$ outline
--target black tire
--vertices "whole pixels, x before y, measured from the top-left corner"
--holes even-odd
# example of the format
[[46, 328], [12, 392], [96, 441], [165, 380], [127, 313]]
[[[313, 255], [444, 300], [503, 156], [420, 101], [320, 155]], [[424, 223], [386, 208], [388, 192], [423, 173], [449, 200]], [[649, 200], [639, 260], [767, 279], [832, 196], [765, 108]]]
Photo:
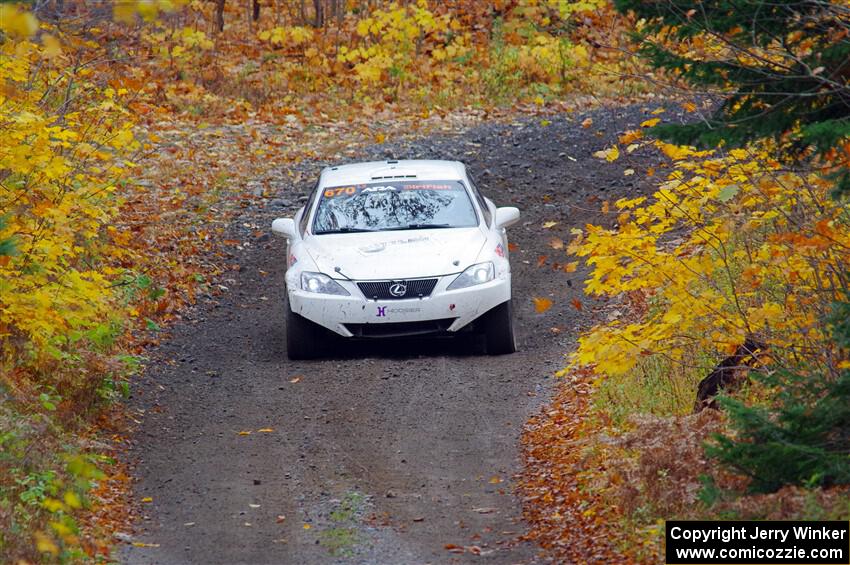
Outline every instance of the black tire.
[[483, 332], [485, 337], [486, 348], [488, 355], [501, 355], [514, 353], [517, 349], [512, 320], [512, 310], [511, 301], [509, 300], [492, 309], [485, 315]]
[[311, 321], [297, 314], [292, 311], [287, 299], [284, 306], [286, 314], [286, 347], [288, 359], [295, 360], [316, 359], [323, 355], [323, 336], [322, 328]]

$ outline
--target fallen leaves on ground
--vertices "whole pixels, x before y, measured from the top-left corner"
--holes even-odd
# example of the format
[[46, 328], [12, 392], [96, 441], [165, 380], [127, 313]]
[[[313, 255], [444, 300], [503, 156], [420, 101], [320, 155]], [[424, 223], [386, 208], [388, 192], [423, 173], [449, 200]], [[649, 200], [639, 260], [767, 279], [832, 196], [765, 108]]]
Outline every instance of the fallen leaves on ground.
[[602, 159], [604, 159], [609, 162], [613, 162], [619, 158], [620, 154], [618, 146], [614, 145], [606, 149], [594, 152], [592, 156]]
[[536, 297], [532, 298], [534, 305], [536, 313], [543, 313], [550, 309], [553, 304], [552, 300], [546, 298]]
[[611, 507], [603, 492], [580, 491], [577, 476], [584, 471], [582, 450], [586, 447], [583, 437], [584, 430], [593, 424], [585, 419], [592, 387], [592, 377], [589, 372], [576, 372], [566, 377], [551, 403], [530, 419], [522, 435], [524, 469], [519, 479], [518, 488], [523, 500], [523, 517], [530, 525], [530, 530], [522, 539], [536, 542], [550, 552], [556, 562], [597, 563], [629, 563], [628, 559], [617, 550], [617, 533], [606, 518], [603, 509]]

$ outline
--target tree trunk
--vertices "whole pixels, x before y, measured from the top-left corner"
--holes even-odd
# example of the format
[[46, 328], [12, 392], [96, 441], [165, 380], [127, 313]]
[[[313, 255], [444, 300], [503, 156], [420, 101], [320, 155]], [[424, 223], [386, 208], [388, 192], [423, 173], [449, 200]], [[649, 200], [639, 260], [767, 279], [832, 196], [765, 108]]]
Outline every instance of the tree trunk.
[[738, 346], [734, 354], [726, 358], [714, 368], [711, 373], [698, 384], [697, 397], [694, 406], [694, 413], [699, 412], [705, 408], [716, 409], [716, 396], [723, 390], [732, 391], [745, 379], [747, 373], [757, 360], [758, 352], [765, 349], [764, 345], [752, 339], [748, 338], [744, 343]]
[[343, 20], [344, 16], [345, 0], [330, 0], [330, 8], [331, 16], [336, 20], [337, 24], [341, 24]]
[[225, 0], [216, 0], [216, 26], [219, 32], [222, 32], [224, 27], [224, 12]]
[[253, 0], [253, 21], [256, 22], [258, 21], [260, 17], [260, 13], [261, 9], [260, 0]]
[[324, 5], [323, 0], [314, 0], [313, 4], [314, 4], [315, 15], [314, 26], [312, 26], [317, 28], [323, 27], [324, 23]]

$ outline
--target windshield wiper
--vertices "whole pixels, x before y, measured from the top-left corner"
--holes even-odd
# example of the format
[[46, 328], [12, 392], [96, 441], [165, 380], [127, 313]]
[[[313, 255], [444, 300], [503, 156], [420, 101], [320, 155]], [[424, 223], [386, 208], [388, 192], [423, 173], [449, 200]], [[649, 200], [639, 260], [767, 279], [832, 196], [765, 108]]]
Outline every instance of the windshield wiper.
[[348, 227], [341, 227], [333, 230], [325, 230], [314, 232], [316, 236], [317, 235], [325, 234], [342, 233], [356, 233], [369, 232], [380, 231], [376, 230], [362, 228]]
[[401, 228], [395, 228], [398, 229], [430, 229], [449, 228], [454, 227], [450, 224], [445, 224], [423, 223], [413, 223]]

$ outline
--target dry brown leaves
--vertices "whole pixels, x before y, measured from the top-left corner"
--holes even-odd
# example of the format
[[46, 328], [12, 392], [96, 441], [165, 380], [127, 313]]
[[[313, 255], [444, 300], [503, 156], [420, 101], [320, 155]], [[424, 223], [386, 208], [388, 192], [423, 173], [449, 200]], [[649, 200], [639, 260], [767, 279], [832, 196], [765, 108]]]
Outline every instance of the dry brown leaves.
[[537, 542], [558, 562], [612, 562], [625, 563], [631, 561], [619, 551], [616, 543], [620, 536], [608, 515], [612, 510], [603, 490], [581, 491], [580, 475], [586, 471], [585, 453], [589, 445], [587, 441], [587, 414], [592, 387], [590, 374], [586, 373], [570, 373], [551, 403], [529, 420], [522, 437], [524, 468], [518, 487], [523, 499], [523, 516], [531, 527], [525, 538]]
[[[114, 461], [108, 465], [101, 465], [101, 470], [106, 473], [106, 477], [98, 480], [94, 489], [87, 494], [91, 504], [77, 519], [81, 532], [80, 538], [83, 549], [90, 558], [97, 561], [109, 560], [114, 541], [128, 535], [127, 530], [135, 510], [132, 501], [132, 481], [127, 463], [120, 458], [121, 452], [129, 441], [126, 434], [128, 416], [121, 407], [117, 406], [107, 412], [101, 413], [95, 425], [88, 433], [93, 437], [85, 442], [89, 450]], [[109, 435], [100, 430], [95, 437], [96, 428], [114, 430]]]
[[677, 417], [662, 417], [647, 415], [633, 416], [630, 421], [631, 430], [619, 437], [608, 437], [609, 457], [614, 461], [606, 480], [614, 486], [614, 493], [619, 505], [627, 515], [633, 513], [642, 505], [651, 504], [656, 514], [668, 517], [687, 515], [697, 502], [699, 492], [702, 487], [699, 477], [703, 475], [714, 476], [729, 487], [734, 486], [732, 477], [719, 476], [715, 465], [709, 462], [704, 453], [703, 444], [715, 433], [721, 431], [722, 417], [715, 410], [705, 410], [695, 414]]
[[[721, 502], [715, 509], [717, 514], [732, 513], [741, 519], [758, 520], [794, 520], [803, 518], [836, 519], [846, 516], [848, 495], [850, 497], [850, 487], [844, 486], [825, 489], [806, 489], [795, 486], [788, 486], [774, 493], [742, 497], [730, 502]], [[812, 516], [813, 510], [817, 514]]]
[[710, 409], [684, 416], [666, 417], [647, 415], [632, 416], [625, 427], [602, 421], [592, 409], [593, 376], [586, 372], [569, 372], [551, 403], [530, 419], [522, 436], [524, 468], [518, 487], [523, 499], [523, 515], [531, 528], [524, 538], [538, 542], [555, 562], [606, 562], [631, 563], [663, 561], [663, 519], [721, 519], [732, 514], [742, 519], [783, 520], [809, 518], [813, 507], [821, 510], [823, 516], [842, 515], [850, 489], [846, 487], [815, 491], [791, 486], [771, 494], [728, 497], [708, 508], [700, 502], [701, 476], [710, 476], [726, 493], [746, 492], [747, 480], [727, 472], [705, 457], [703, 445], [715, 433], [725, 431], [723, 414]]

